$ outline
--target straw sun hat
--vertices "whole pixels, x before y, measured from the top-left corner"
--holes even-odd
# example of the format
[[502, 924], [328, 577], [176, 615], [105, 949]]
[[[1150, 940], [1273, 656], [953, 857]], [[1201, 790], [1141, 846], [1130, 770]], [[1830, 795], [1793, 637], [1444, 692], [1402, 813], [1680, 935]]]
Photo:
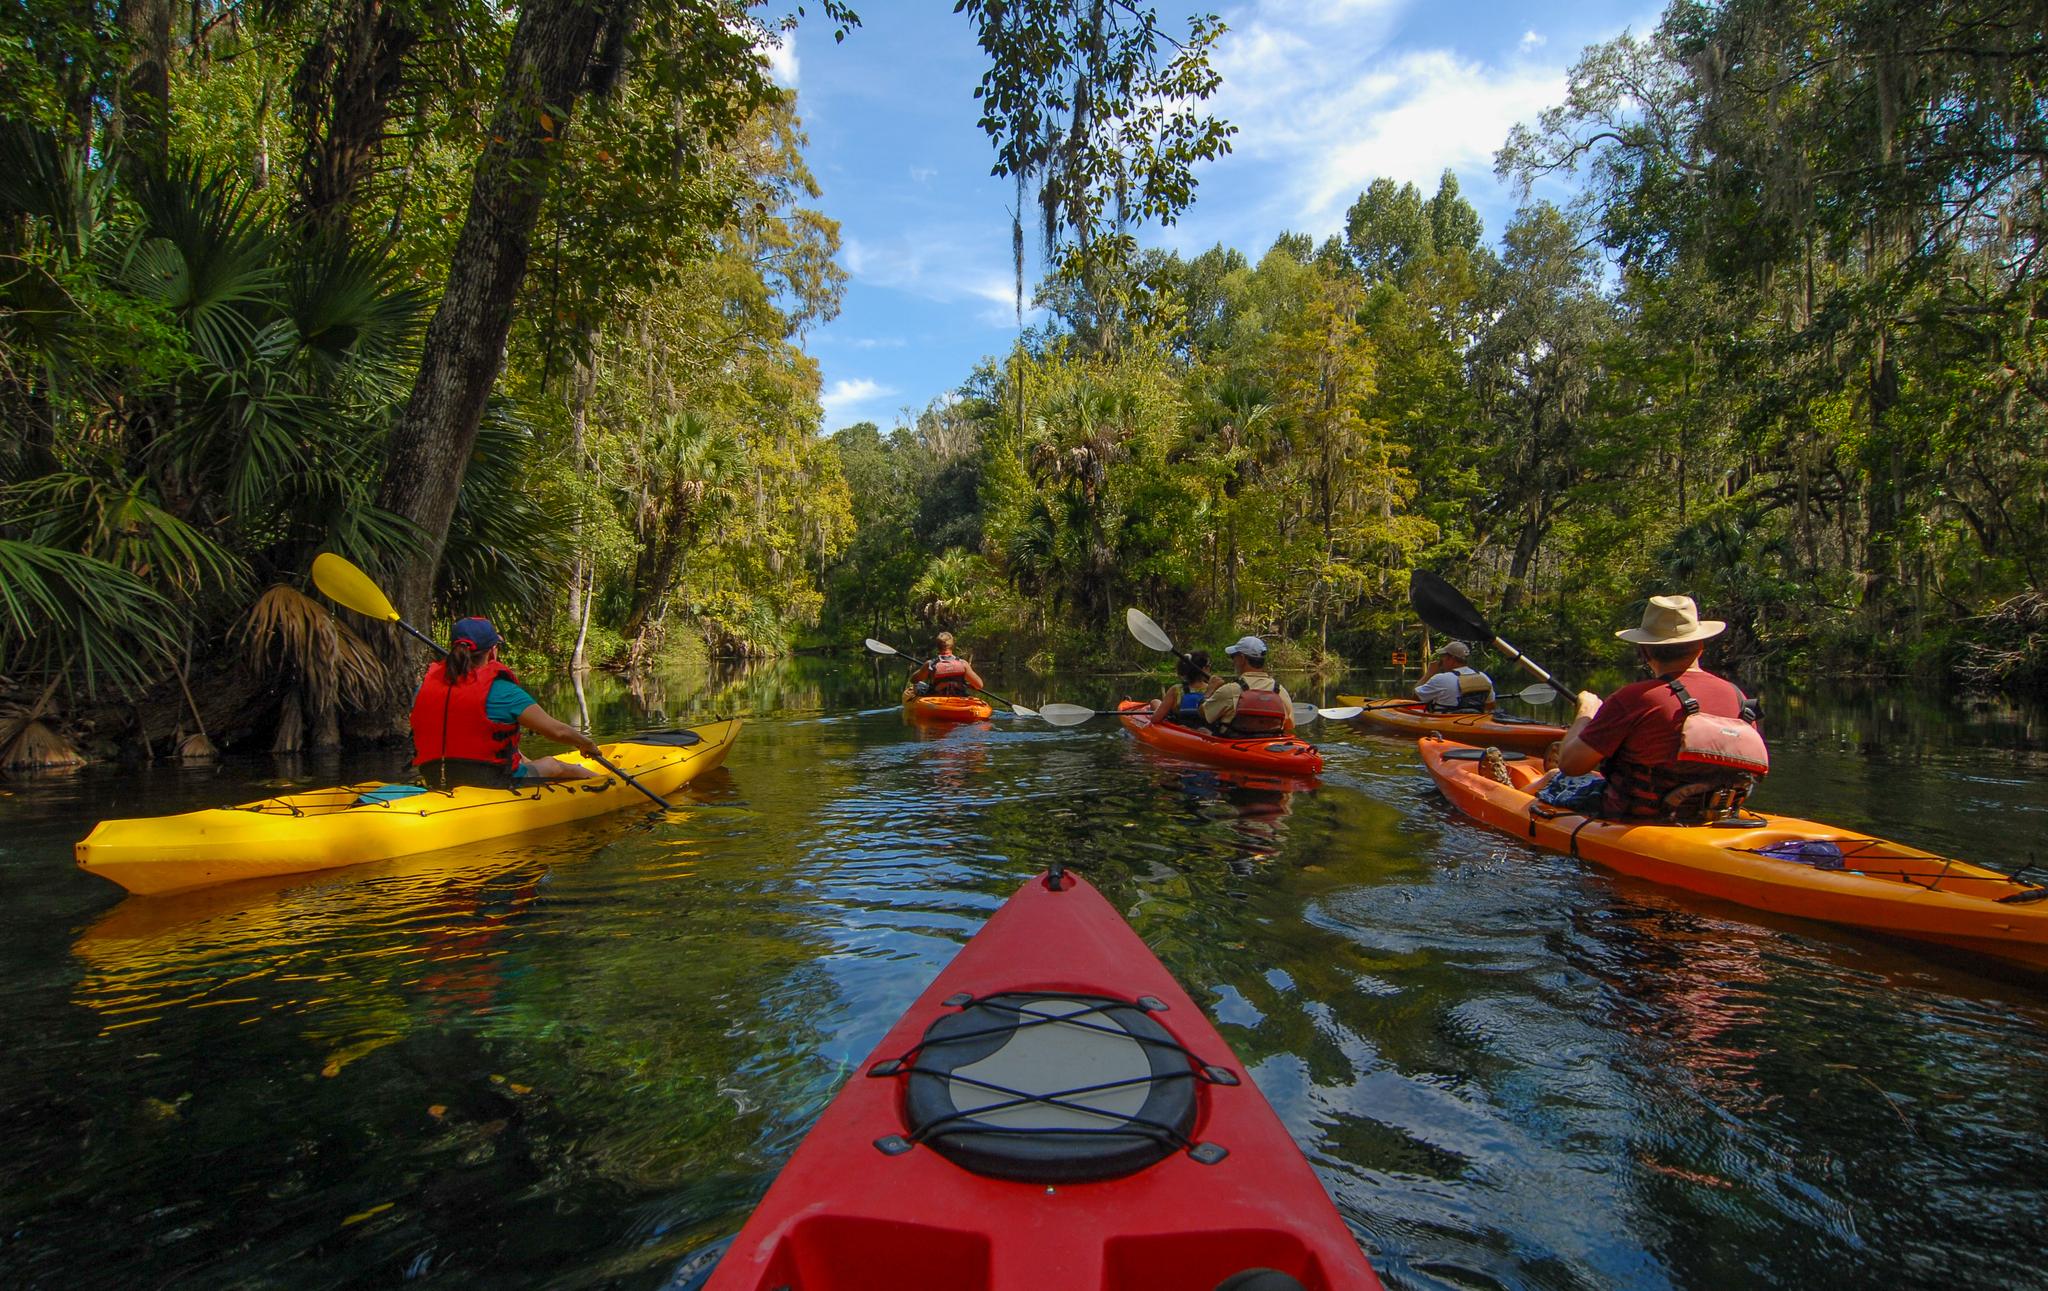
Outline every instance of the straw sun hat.
[[1650, 596], [1645, 608], [1640, 627], [1617, 631], [1615, 635], [1622, 640], [1641, 645], [1667, 645], [1706, 640], [1721, 634], [1726, 628], [1725, 621], [1701, 619], [1694, 599], [1685, 595], [1665, 596]]

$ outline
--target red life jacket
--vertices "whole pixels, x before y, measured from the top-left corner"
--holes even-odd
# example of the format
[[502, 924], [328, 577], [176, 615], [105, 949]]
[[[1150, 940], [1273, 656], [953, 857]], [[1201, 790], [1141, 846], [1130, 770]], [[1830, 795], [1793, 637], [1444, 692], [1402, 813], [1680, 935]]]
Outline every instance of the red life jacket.
[[1272, 681], [1269, 689], [1252, 690], [1249, 677], [1239, 683], [1241, 688], [1229, 726], [1233, 735], [1256, 736], [1284, 734], [1292, 711], [1280, 695], [1277, 681]]
[[444, 662], [438, 661], [428, 667], [411, 711], [410, 722], [415, 745], [415, 767], [442, 762], [470, 763], [501, 769], [508, 778], [518, 763], [521, 729], [516, 721], [504, 726], [489, 720], [485, 706], [493, 681], [502, 676], [517, 683], [516, 675], [500, 661], [480, 663], [457, 684], [450, 685]]
[[946, 654], [933, 661], [930, 666], [931, 694], [941, 696], [967, 696], [969, 691], [965, 678], [970, 668], [966, 661], [954, 655]]
[[1758, 779], [1770, 769], [1767, 749], [1757, 728], [1757, 705], [1755, 700], [1743, 695], [1736, 717], [1707, 713], [1678, 678], [1666, 683], [1681, 705], [1680, 746], [1675, 765], [1647, 767], [1616, 761], [1604, 767], [1609, 786], [1608, 813], [1617, 805], [1625, 806], [1624, 817], [1695, 823], [1738, 814]]

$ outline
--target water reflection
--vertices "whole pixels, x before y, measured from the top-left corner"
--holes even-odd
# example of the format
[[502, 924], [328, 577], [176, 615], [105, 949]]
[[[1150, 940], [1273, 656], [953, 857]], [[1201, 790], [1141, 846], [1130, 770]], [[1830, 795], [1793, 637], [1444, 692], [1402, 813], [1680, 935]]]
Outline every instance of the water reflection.
[[[1324, 727], [1321, 782], [1281, 787], [1161, 759], [1106, 720], [1066, 732], [1006, 717], [921, 738], [895, 703], [901, 673], [847, 657], [625, 684], [592, 674], [582, 700], [599, 730], [646, 728], [742, 711], [754, 717], [727, 766], [672, 817], [619, 816], [489, 846], [158, 901], [126, 902], [70, 868], [68, 847], [99, 815], [175, 811], [258, 796], [260, 780], [324, 783], [386, 774], [377, 754], [125, 773], [94, 767], [61, 783], [12, 782], [0, 844], [0, 979], [20, 1041], [0, 1046], [0, 1112], [10, 1127], [0, 1265], [10, 1285], [395, 1284], [654, 1286], [681, 1255], [732, 1229], [852, 1066], [1014, 885], [1056, 855], [1080, 864], [1214, 1018], [1285, 1120], [1390, 1283], [1407, 1287], [1887, 1286], [1938, 1264], [1945, 1286], [2033, 1285], [2048, 1152], [2048, 987], [1922, 951], [1623, 881], [1457, 821], [1401, 746]], [[1985, 859], [2022, 861], [2047, 803], [2030, 716], [1881, 695], [1776, 700], [1771, 806]], [[1020, 700], [1101, 698], [1122, 683], [1079, 677], [1018, 686]], [[540, 693], [554, 712], [582, 711], [566, 678]]]

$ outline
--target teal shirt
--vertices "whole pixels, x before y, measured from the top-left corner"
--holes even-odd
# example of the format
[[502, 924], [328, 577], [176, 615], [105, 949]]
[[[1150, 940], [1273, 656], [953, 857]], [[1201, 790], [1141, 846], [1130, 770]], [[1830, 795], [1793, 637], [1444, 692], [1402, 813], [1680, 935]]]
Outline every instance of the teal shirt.
[[520, 713], [537, 702], [533, 696], [518, 683], [505, 677], [499, 677], [493, 681], [486, 699], [486, 716], [491, 722], [502, 725], [515, 725]]

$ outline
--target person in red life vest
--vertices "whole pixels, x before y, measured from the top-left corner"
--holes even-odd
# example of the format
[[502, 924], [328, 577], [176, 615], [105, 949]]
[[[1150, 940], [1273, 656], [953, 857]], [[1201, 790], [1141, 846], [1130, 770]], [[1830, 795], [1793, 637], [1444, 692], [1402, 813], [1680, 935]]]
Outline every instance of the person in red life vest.
[[600, 752], [592, 738], [547, 713], [499, 658], [500, 636], [488, 618], [469, 617], [454, 624], [448, 655], [429, 666], [412, 706], [410, 721], [415, 747], [414, 764], [428, 787], [442, 789], [459, 786], [508, 787], [519, 781], [575, 779], [594, 775], [590, 769], [552, 757], [528, 758], [519, 749], [523, 730], [566, 744], [591, 757]]
[[1649, 597], [1640, 626], [1615, 633], [1633, 644], [1651, 679], [1626, 685], [1604, 702], [1589, 692], [1579, 692], [1579, 713], [1556, 750], [1560, 774], [1580, 777], [1598, 768], [1606, 776], [1600, 814], [1607, 818], [1692, 823], [1737, 812], [1757, 778], [1768, 771], [1768, 755], [1757, 725], [1757, 705], [1734, 684], [1699, 667], [1706, 643], [1726, 629], [1723, 621], [1701, 620], [1694, 600], [1686, 596]]
[[1214, 732], [1234, 736], [1279, 735], [1293, 732], [1294, 722], [1290, 695], [1265, 668], [1267, 648], [1261, 637], [1245, 636], [1225, 650], [1235, 666], [1236, 676], [1213, 686], [1201, 707], [1202, 718]]
[[984, 689], [983, 680], [967, 661], [954, 654], [955, 637], [951, 632], [943, 631], [936, 636], [936, 657], [913, 672], [910, 679], [914, 692], [920, 695], [966, 697], [973, 690]]

